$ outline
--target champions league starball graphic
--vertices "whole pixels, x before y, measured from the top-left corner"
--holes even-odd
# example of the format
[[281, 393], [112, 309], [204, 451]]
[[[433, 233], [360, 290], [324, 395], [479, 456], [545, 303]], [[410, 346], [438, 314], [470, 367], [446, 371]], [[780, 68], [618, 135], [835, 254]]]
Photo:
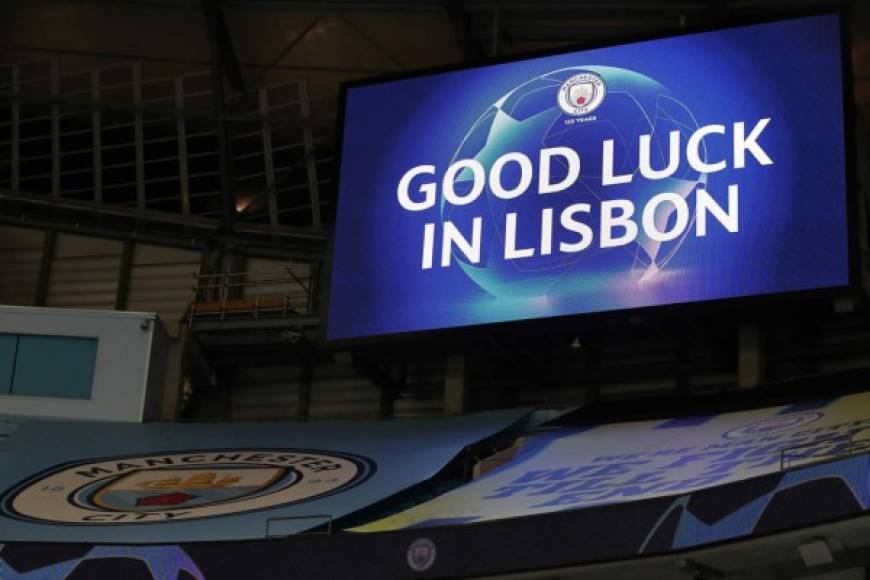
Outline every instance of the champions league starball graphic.
[[[43, 549], [39, 551], [38, 559], [33, 562], [34, 550], [26, 544], [15, 544], [4, 546], [0, 543], [0, 578], [7, 580], [92, 580], [100, 578], [120, 578], [148, 580], [207, 580], [194, 561], [182, 547], [176, 545], [138, 546], [70, 544], [57, 549], [57, 545], [45, 544]], [[74, 557], [70, 552], [78, 548], [82, 552]], [[55, 550], [59, 554], [54, 557]]]
[[[622, 68], [587, 66], [558, 70], [533, 79], [510, 91], [489, 108], [467, 133], [452, 160], [475, 159], [486, 167], [506, 152], [521, 152], [533, 159], [542, 148], [567, 148], [577, 152], [580, 162], [579, 174], [569, 188], [550, 195], [524, 195], [507, 201], [496, 196], [488, 185], [476, 202], [461, 206], [441, 204], [443, 219], [463, 223], [470, 221], [464, 216], [487, 215], [502, 226], [508, 213], [522, 216], [559, 215], [564, 208], [577, 202], [591, 205], [588, 224], [592, 231], [601, 231], [600, 207], [603, 200], [629, 197], [640, 208], [654, 196], [666, 190], [688, 200], [698, 186], [706, 185], [706, 176], [685, 163], [675, 175], [660, 181], [642, 181], [606, 187], [602, 185], [602, 142], [613, 141], [616, 167], [621, 174], [637, 174], [640, 136], [650, 136], [650, 167], [664, 168], [668, 163], [670, 133], [677, 131], [684, 144], [699, 127], [691, 111], [669, 89], [647, 76]], [[669, 242], [656, 242], [641, 232], [632, 244], [589, 252], [553, 253], [546, 255], [539, 251], [525, 259], [504, 260], [505, 235], [500, 227], [483, 231], [481, 263], [472, 264], [460, 253], [453, 254], [471, 279], [490, 294], [497, 297], [563, 295], [581, 292], [571, 274], [594, 271], [607, 278], [623, 277], [637, 282], [649, 280], [664, 267], [683, 242], [695, 220], [692, 216], [679, 237]], [[562, 158], [550, 165], [550, 180], [557, 183], [569, 179], [569, 168]], [[661, 205], [655, 220], [665, 229], [673, 229], [674, 205]], [[454, 186], [457, 193], [465, 196], [473, 186], [470, 169], [459, 174]], [[515, 165], [502, 171], [502, 183], [517, 183], [521, 178]], [[531, 249], [538, 241], [529, 238], [517, 241]], [[703, 142], [700, 146], [702, 160], [707, 159]], [[555, 244], [572, 236], [563, 234]]]

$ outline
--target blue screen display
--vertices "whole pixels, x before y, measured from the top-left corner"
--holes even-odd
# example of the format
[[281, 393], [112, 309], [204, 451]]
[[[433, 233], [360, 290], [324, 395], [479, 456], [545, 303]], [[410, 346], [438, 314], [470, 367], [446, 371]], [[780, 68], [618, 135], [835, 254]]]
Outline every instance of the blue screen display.
[[346, 95], [327, 335], [330, 340], [844, 286], [849, 284], [849, 263], [840, 18], [834, 13], [536, 58], [347, 88]]

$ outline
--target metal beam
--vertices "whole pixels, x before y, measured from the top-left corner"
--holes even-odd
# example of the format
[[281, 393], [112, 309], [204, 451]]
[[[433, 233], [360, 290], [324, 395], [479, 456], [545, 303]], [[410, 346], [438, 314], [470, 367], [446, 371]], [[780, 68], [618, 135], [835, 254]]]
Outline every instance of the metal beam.
[[183, 375], [190, 378], [192, 383], [205, 384], [212, 386], [216, 386], [218, 373], [212, 366], [195, 334], [187, 329], [182, 328], [179, 341], [182, 349], [182, 371]]
[[601, 367], [602, 369], [600, 348], [594, 344], [589, 344], [582, 348], [585, 358], [584, 386], [586, 387], [588, 397], [591, 402], [598, 402], [601, 397]]
[[500, 11], [498, 7], [493, 10], [492, 21], [492, 49], [491, 47], [492, 56], [497, 57], [500, 53], [501, 28], [500, 19]]
[[51, 266], [54, 258], [56, 243], [56, 232], [53, 230], [47, 230], [45, 235], [40, 263], [34, 300], [34, 306], [45, 306], [47, 302], [48, 292], [50, 281]]
[[[98, 107], [92, 107], [91, 113], [92, 129], [92, 134], [94, 189], [94, 202], [99, 203], [103, 202], [102, 181], [102, 128], [101, 109]], [[91, 72], [91, 95], [92, 101], [97, 102], [100, 98], [100, 72], [98, 68]], [[18, 191], [17, 186], [12, 189]]]
[[314, 365], [314, 361], [308, 361], [303, 364], [301, 370], [299, 385], [297, 405], [297, 420], [302, 421], [308, 420], [310, 416], [311, 390], [313, 381]]
[[385, 384], [380, 387], [379, 417], [382, 419], [388, 419], [394, 417], [394, 411], [395, 401], [398, 395], [404, 388], [407, 383], [408, 367], [407, 363], [403, 362], [398, 364], [397, 371], [397, 379], [391, 384], [392, 388], [388, 388]]
[[[54, 199], [60, 197], [60, 115], [59, 104], [55, 102], [51, 104], [51, 194]], [[54, 56], [51, 60], [51, 70], [50, 74], [51, 90], [51, 95], [57, 97], [60, 93], [60, 66], [58, 57]]]
[[272, 318], [224, 320], [214, 319], [215, 320], [200, 319], [194, 320], [193, 327], [199, 333], [215, 331], [221, 332], [230, 331], [252, 330], [261, 331], [267, 329], [283, 329], [301, 331], [307, 328], [316, 329], [319, 324], [319, 318], [315, 316], [301, 316], [289, 318]]
[[316, 159], [310, 105], [310, 98], [307, 80], [303, 78], [298, 84], [303, 135], [307, 177], [311, 210], [312, 226], [319, 230], [322, 226]]
[[[137, 109], [134, 112], [134, 134], [135, 156], [136, 178], [136, 189], [137, 209], [144, 210], [146, 206], [145, 188], [144, 134], [143, 116], [141, 110]], [[141, 104], [142, 96], [141, 88], [142, 84], [140, 63], [134, 63], [132, 66], [132, 75], [133, 103], [137, 106]]]
[[[406, 13], [437, 12], [439, 7], [438, 0], [422, 0], [403, 2], [358, 2], [354, 0], [323, 0], [315, 1], [277, 0], [223, 0], [222, 5], [229, 7], [246, 8], [255, 7], [260, 9], [273, 7], [282, 9], [315, 10], [325, 6], [352, 11], [372, 11]], [[128, 5], [140, 6], [144, 5], [174, 9], [185, 8], [196, 8], [201, 4], [200, 0], [68, 0], [69, 3]]]
[[737, 387], [743, 389], [755, 388], [764, 379], [764, 362], [762, 340], [762, 332], [758, 324], [744, 324], [739, 327], [738, 336], [738, 364]]
[[[54, 105], [59, 104], [74, 108], [89, 109], [95, 109], [113, 112], [134, 113], [138, 112], [170, 119], [174, 119], [179, 117], [203, 120], [213, 119], [214, 115], [206, 111], [181, 110], [174, 108], [142, 104], [110, 102], [94, 99], [90, 100], [40, 94], [35, 94], [12, 91], [0, 91], [0, 100], [15, 103], [33, 103]], [[259, 123], [261, 119], [256, 115], [235, 115], [226, 117], [229, 121]]]
[[185, 380], [184, 365], [184, 346], [186, 342], [186, 328], [182, 323], [178, 330], [178, 339], [170, 341], [167, 351], [164, 378], [162, 389], [162, 399], [159, 419], [165, 421], [177, 421], [180, 409], [179, 403]]
[[215, 2], [217, 13], [217, 32], [220, 37], [221, 44], [225, 52], [225, 57], [223, 61], [225, 75], [230, 85], [235, 92], [244, 92], [246, 88], [237, 54], [223, 11], [219, 2]]
[[306, 261], [320, 261], [323, 257], [323, 232], [313, 232], [308, 229], [298, 229], [298, 235], [292, 233], [292, 228], [279, 228], [274, 232], [250, 226], [240, 227], [231, 235], [218, 235], [216, 222], [208, 220], [190, 220], [187, 224], [182, 220], [161, 220], [162, 215], [149, 222], [150, 211], [138, 216], [133, 211], [102, 211], [85, 202], [76, 203], [66, 200], [61, 203], [54, 203], [46, 196], [36, 199], [7, 195], [0, 192], [0, 223], [21, 227], [28, 227], [119, 240], [124, 240], [133, 235], [141, 242], [185, 249], [205, 249], [219, 238], [224, 242], [245, 247], [249, 255]]
[[314, 315], [318, 314], [321, 301], [320, 295], [323, 290], [323, 286], [321, 283], [321, 275], [323, 271], [322, 262], [313, 262], [310, 267], [309, 282], [308, 299], [306, 313]]
[[273, 7], [306, 10], [322, 9], [326, 7], [337, 10], [373, 12], [409, 13], [425, 13], [438, 12], [440, 7], [438, 0], [419, 0], [412, 2], [359, 2], [355, 0], [320, 0], [316, 2], [310, 1], [280, 0], [228, 0], [223, 3], [228, 6], [248, 8], [252, 6], [261, 7]]
[[[187, 135], [185, 118], [179, 114], [176, 120], [176, 132], [178, 152], [179, 177], [182, 216], [190, 216], [190, 200], [187, 143]], [[176, 109], [181, 112], [185, 106], [183, 77], [179, 76], [174, 79], [174, 93]]]
[[445, 7], [448, 19], [453, 30], [458, 49], [463, 60], [474, 60], [478, 59], [482, 56], [480, 49], [474, 41], [472, 33], [472, 26], [470, 16], [467, 14], [465, 4], [463, 0], [446, 0]]
[[[14, 100], [11, 104], [11, 186], [14, 190], [18, 190], [20, 181], [20, 103]], [[14, 64], [11, 69], [11, 86], [14, 93], [20, 91], [20, 65]]]
[[215, 117], [215, 130], [217, 135], [218, 147], [219, 171], [223, 203], [222, 220], [222, 228], [226, 231], [232, 231], [236, 217], [234, 184], [233, 179], [231, 145], [225, 117], [226, 103], [224, 85], [227, 53], [226, 40], [220, 32], [220, 9], [218, 0], [205, 0], [204, 9], [208, 32], [211, 43], [212, 61], [211, 73], [212, 81], [212, 104]]
[[447, 356], [445, 367], [444, 402], [444, 413], [448, 415], [461, 414], [467, 410], [467, 395], [468, 391], [467, 387], [466, 358], [466, 354], [452, 354]]
[[271, 63], [262, 68], [255, 87], [259, 88], [263, 86], [267, 74], [278, 66], [280, 62], [290, 54], [322, 20], [323, 16], [319, 15], [314, 18], [297, 34], [293, 37], [285, 48], [275, 57]]
[[403, 389], [406, 381], [406, 370], [400, 373], [400, 377], [397, 380], [389, 370], [385, 370], [374, 361], [355, 355], [352, 359], [352, 366], [360, 376], [370, 381], [379, 391], [379, 416], [383, 419], [391, 417], [393, 410], [393, 402], [398, 393]]
[[532, 0], [524, 2], [472, 2], [467, 5], [466, 11], [472, 14], [490, 12], [496, 7], [512, 13], [532, 13], [546, 16], [550, 13], [557, 13], [560, 18], [567, 14], [573, 17], [600, 17], [604, 16], [615, 17], [659, 15], [663, 13], [698, 12], [707, 10], [707, 2], [714, 2], [718, 0], [700, 0], [693, 2], [637, 2], [631, 3], [623, 2], [615, 3], [611, 0], [599, 2], [589, 2], [585, 0], [571, 2], [561, 1], [545, 1]]
[[674, 352], [676, 367], [675, 385], [677, 393], [681, 395], [688, 395], [691, 387], [690, 359], [691, 353], [691, 336], [686, 332], [681, 332], [675, 337]]
[[[186, 119], [206, 121], [212, 121], [216, 118], [214, 112], [178, 108], [155, 105], [113, 102], [91, 99], [91, 100], [41, 94], [24, 93], [16, 91], [0, 91], [0, 101], [8, 101], [14, 105], [21, 103], [56, 104], [74, 108], [89, 109], [98, 109], [103, 111], [129, 113], [138, 113], [170, 119]], [[265, 123], [272, 127], [282, 128], [289, 122], [273, 120], [268, 117], [264, 118], [258, 113], [252, 114], [224, 114], [223, 117], [228, 123], [258, 125]]]
[[116, 291], [115, 310], [126, 310], [129, 291], [130, 276], [132, 267], [134, 247], [134, 241], [128, 238], [123, 243], [120, 263], [119, 268], [119, 276]]
[[[132, 60], [161, 63], [203, 66], [211, 66], [211, 60], [172, 58], [144, 54], [109, 51], [94, 51], [18, 44], [0, 43], [0, 48], [8, 50], [39, 53], [72, 55], [111, 59]], [[291, 71], [360, 74], [382, 74], [394, 70], [379, 68], [320, 65], [289, 65], [254, 63], [239, 61], [239, 67], [243, 69], [271, 69]]]
[[399, 59], [394, 56], [377, 40], [344, 14], [339, 14], [338, 17], [359, 36], [395, 66], [397, 69], [401, 70], [406, 67]]
[[269, 109], [268, 92], [266, 88], [260, 88], [258, 97], [259, 111], [264, 120], [261, 126], [261, 131], [264, 156], [264, 167], [266, 186], [267, 205], [270, 225], [278, 225], [278, 212], [276, 190], [275, 192], [276, 183], [273, 150], [272, 149], [272, 133], [271, 128], [265, 120], [269, 114]]

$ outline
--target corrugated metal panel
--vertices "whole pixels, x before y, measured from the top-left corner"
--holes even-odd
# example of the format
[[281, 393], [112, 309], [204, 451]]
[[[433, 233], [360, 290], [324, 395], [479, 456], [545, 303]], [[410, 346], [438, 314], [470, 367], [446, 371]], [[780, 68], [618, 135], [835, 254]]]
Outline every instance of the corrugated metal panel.
[[380, 391], [368, 380], [360, 376], [353, 367], [336, 363], [324, 363], [317, 366], [314, 371], [311, 389], [311, 399], [309, 415], [312, 419], [325, 418], [349, 418], [358, 419], [379, 417], [380, 409]]
[[553, 353], [547, 360], [545, 372], [547, 376], [541, 378], [540, 384], [536, 386], [519, 385], [514, 403], [518, 406], [540, 406], [548, 408], [556, 408], [572, 406], [591, 400], [594, 395], [590, 385], [594, 377], [590, 376], [589, 365], [586, 354], [575, 350], [559, 353]]
[[[288, 268], [301, 284], [295, 282], [267, 285], [263, 285], [261, 289], [261, 295], [280, 294], [288, 293], [288, 302], [290, 307], [300, 313], [307, 313], [308, 305], [308, 295], [305, 288], [311, 288], [311, 265], [307, 263], [286, 261], [248, 256], [246, 260], [244, 271], [249, 273], [246, 282], [250, 283], [257, 282], [258, 276], [262, 275], [263, 279], [287, 276]], [[244, 287], [243, 295], [248, 298], [256, 296], [256, 287]]]
[[[678, 362], [676, 345], [672, 339], [646, 336], [628, 336], [621, 339], [573, 348], [553, 346], [539, 361], [534, 358], [526, 360], [527, 352], [505, 353], [499, 359], [474, 361], [469, 379], [471, 409], [476, 410], [501, 407], [532, 406], [551, 408], [570, 407], [597, 399], [617, 399], [638, 396], [673, 394], [677, 387], [677, 376], [682, 364], [687, 368], [687, 382], [691, 382], [689, 369], [705, 367], [702, 353], [693, 353], [687, 361]], [[700, 384], [709, 389], [706, 377]]]
[[591, 391], [580, 386], [568, 388], [556, 388], [546, 385], [534, 390], [527, 388], [519, 390], [515, 402], [515, 406], [532, 406], [544, 408], [566, 408], [575, 406], [582, 403], [590, 401], [592, 398]]
[[0, 259], [4, 267], [0, 270], [0, 303], [12, 305], [33, 305], [37, 286], [39, 269], [45, 238], [45, 232], [39, 230], [6, 226], [1, 226], [0, 231]]
[[[599, 399], [612, 400], [641, 397], [672, 396], [676, 394], [697, 395], [735, 389], [738, 347], [727, 333], [712, 339], [703, 335], [679, 337], [646, 335], [619, 334], [579, 348], [555, 347], [539, 357], [513, 344], [517, 350], [494, 357], [470, 354], [468, 364], [469, 411], [501, 407], [534, 406], [550, 408], [565, 408]], [[857, 312], [818, 321], [809, 328], [778, 326], [764, 330], [765, 380], [784, 379], [809, 374], [870, 366], [870, 330]], [[380, 414], [380, 391], [350, 364], [319, 364], [314, 371], [309, 414], [312, 419], [345, 418], [374, 418]], [[296, 416], [299, 369], [278, 371], [268, 366], [245, 371], [245, 380], [236, 379], [233, 389], [233, 417], [238, 419], [291, 418]], [[434, 353], [428, 360], [424, 357], [409, 361], [406, 384], [393, 403], [393, 416], [398, 418], [441, 415], [443, 411], [444, 355]]]
[[765, 359], [767, 363], [767, 375], [772, 378], [785, 378], [802, 374], [823, 373], [870, 367], [870, 329], [861, 313], [850, 313], [833, 317], [811, 326], [778, 329], [774, 332], [769, 332], [765, 342]]
[[736, 371], [732, 370], [710, 370], [712, 371], [697, 372], [690, 375], [688, 379], [690, 391], [694, 394], [712, 394], [735, 387], [737, 380]]
[[230, 393], [230, 418], [235, 421], [256, 420], [293, 420], [297, 418], [298, 409], [299, 381], [301, 370], [299, 366], [281, 365], [238, 368], [234, 373]]
[[126, 308], [130, 310], [154, 311], [159, 314], [170, 336], [177, 337], [180, 320], [193, 297], [193, 287], [196, 281], [195, 276], [199, 270], [201, 258], [201, 252], [143, 244], [137, 244], [134, 248], [130, 276]]
[[118, 241], [67, 234], [58, 234], [49, 280], [47, 302], [49, 306], [82, 308], [113, 309], [115, 305], [122, 249], [122, 243]]
[[[297, 415], [301, 368], [297, 365], [256, 365], [237, 369], [233, 372], [230, 393], [230, 415], [233, 420], [295, 419]], [[351, 366], [337, 363], [320, 363], [313, 370], [310, 398], [309, 418], [313, 420], [338, 418], [351, 419], [378, 419], [380, 412], [380, 390]], [[443, 361], [414, 362], [409, 367], [407, 386], [394, 402], [394, 417], [401, 418], [443, 415]]]
[[677, 387], [676, 374], [676, 352], [672, 341], [653, 338], [634, 341], [617, 342], [604, 345], [600, 350], [601, 375], [599, 391], [601, 399], [611, 399], [628, 398], [636, 396], [664, 395], [673, 394]]
[[430, 361], [417, 361], [409, 363], [406, 386], [393, 403], [393, 415], [397, 418], [407, 418], [443, 415], [444, 381], [444, 359]]
[[676, 378], [663, 377], [663, 378], [640, 381], [636, 380], [609, 384], [602, 387], [601, 392], [602, 399], [615, 399], [632, 398], [640, 396], [649, 396], [656, 395], [665, 396], [674, 394], [676, 387]]
[[[548, 353], [546, 371], [539, 374], [539, 380], [528, 380], [511, 374], [504, 369], [485, 369], [480, 379], [470, 378], [472, 408], [480, 409], [504, 405], [506, 400], [511, 404], [559, 407], [582, 403], [596, 397], [607, 399], [673, 395], [680, 392], [690, 395], [708, 394], [736, 388], [737, 344], [729, 345], [728, 340], [711, 343], [700, 337], [686, 337], [685, 353], [680, 360], [674, 337], [622, 334], [596, 343], [597, 361], [593, 365], [585, 358], [587, 347]], [[870, 367], [870, 329], [860, 313], [848, 313], [813, 322], [797, 320], [762, 329], [764, 380], [782, 380], [807, 375]], [[733, 352], [722, 353], [721, 348], [733, 348]]]

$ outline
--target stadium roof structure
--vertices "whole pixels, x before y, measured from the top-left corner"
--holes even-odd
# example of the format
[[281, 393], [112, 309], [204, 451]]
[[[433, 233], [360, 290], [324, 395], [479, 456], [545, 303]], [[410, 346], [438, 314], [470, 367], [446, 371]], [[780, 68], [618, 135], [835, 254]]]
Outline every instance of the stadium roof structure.
[[[263, 248], [270, 247], [266, 236], [316, 255], [334, 208], [334, 145], [337, 90], [341, 82], [569, 45], [578, 47], [701, 26], [728, 18], [750, 18], [832, 3], [750, 0], [729, 2], [675, 1], [594, 2], [462, 1], [382, 2], [257, 0], [250, 1], [126, 0], [119, 2], [95, 0], [11, 0], [0, 6], [0, 65], [5, 97], [33, 107], [59, 104], [63, 113], [90, 109], [94, 70], [100, 70], [97, 86], [105, 125], [113, 118], [140, 111], [146, 120], [180, 116], [190, 120], [189, 134], [211, 127], [218, 118], [234, 151], [213, 151], [230, 168], [185, 201], [172, 183], [150, 185], [115, 189], [96, 199], [79, 191], [74, 178], [64, 176], [59, 184], [23, 175], [5, 187], [3, 220], [66, 223], [76, 219], [80, 228], [93, 224], [95, 212], [101, 214], [100, 228], [129, 230], [135, 223], [144, 237], [149, 231], [177, 232], [179, 228], [224, 236], [234, 230], [258, 239]], [[304, 154], [297, 165], [277, 166], [273, 180], [246, 170], [243, 159], [257, 154], [240, 140], [266, 122], [278, 128], [299, 127], [300, 118], [310, 118], [315, 126], [308, 139], [315, 165], [306, 167]], [[864, 2], [851, 3], [855, 95], [866, 130], [870, 99], [870, 11]], [[183, 77], [183, 100], [176, 101], [175, 89], [158, 81]], [[275, 136], [273, 148], [290, 147], [294, 141]], [[266, 208], [270, 190], [278, 190], [278, 202]], [[12, 88], [12, 65], [17, 64], [18, 85]], [[51, 87], [50, 75], [61, 74], [60, 86]], [[141, 81], [137, 97], [129, 88]], [[304, 111], [294, 103], [309, 101]], [[264, 111], [262, 98], [272, 106]]]

